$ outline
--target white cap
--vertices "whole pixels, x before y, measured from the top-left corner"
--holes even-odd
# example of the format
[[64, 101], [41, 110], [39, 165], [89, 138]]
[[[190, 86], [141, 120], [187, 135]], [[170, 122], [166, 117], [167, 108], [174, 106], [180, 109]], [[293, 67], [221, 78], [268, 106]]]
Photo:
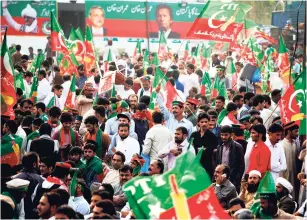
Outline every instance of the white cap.
[[261, 173], [257, 170], [252, 170], [249, 172], [249, 176], [256, 175], [260, 177], [261, 179]]
[[26, 190], [30, 183], [30, 181], [21, 179], [20, 178], [16, 178], [16, 179], [11, 180], [6, 183], [8, 189], [12, 189], [22, 191], [26, 191]]
[[290, 194], [293, 190], [293, 187], [291, 183], [287, 180], [285, 178], [279, 177], [276, 179], [276, 185], [279, 184], [286, 188], [289, 192]]
[[22, 11], [21, 15], [22, 17], [27, 16], [32, 18], [36, 18], [37, 17], [37, 13], [35, 9], [30, 6], [32, 5], [28, 4], [27, 3], [27, 7], [24, 9]]

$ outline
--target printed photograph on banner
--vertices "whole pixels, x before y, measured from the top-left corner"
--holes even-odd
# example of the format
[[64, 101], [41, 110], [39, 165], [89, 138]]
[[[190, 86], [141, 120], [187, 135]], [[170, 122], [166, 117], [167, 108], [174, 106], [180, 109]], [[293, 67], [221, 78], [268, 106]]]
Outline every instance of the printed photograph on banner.
[[40, 2], [32, 1], [20, 1], [4, 0], [0, 2], [2, 11], [1, 16], [1, 30], [7, 28], [8, 30], [7, 35], [28, 35], [45, 36], [50, 34], [50, 11], [56, 12], [56, 0], [44, 1], [38, 1]]
[[86, 23], [91, 27], [94, 37], [109, 36], [124, 37], [159, 38], [162, 32], [165, 34], [166, 39], [175, 39], [184, 38], [194, 21], [200, 14], [204, 4], [189, 4], [167, 3], [154, 2], [120, 1], [85, 1], [85, 9]]

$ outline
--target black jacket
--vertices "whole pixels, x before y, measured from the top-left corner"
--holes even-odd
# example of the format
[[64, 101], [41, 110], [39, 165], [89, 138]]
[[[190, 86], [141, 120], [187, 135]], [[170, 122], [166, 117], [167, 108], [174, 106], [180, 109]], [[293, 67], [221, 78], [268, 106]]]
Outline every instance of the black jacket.
[[55, 145], [54, 140], [49, 139], [40, 137], [39, 139], [35, 140], [32, 141], [30, 147], [30, 151], [36, 152], [39, 156], [40, 158], [53, 156], [56, 159], [58, 159], [58, 152], [55, 152]]
[[293, 214], [295, 210], [295, 203], [289, 196], [285, 196], [280, 199], [278, 204], [278, 208], [286, 212], [286, 213]]
[[[229, 180], [237, 187], [240, 187], [241, 180], [245, 167], [244, 158], [243, 147], [238, 143], [232, 140], [230, 144], [229, 157], [229, 162], [228, 166], [230, 167], [230, 176]], [[221, 164], [222, 162], [223, 145], [219, 145], [217, 148], [217, 164]]]

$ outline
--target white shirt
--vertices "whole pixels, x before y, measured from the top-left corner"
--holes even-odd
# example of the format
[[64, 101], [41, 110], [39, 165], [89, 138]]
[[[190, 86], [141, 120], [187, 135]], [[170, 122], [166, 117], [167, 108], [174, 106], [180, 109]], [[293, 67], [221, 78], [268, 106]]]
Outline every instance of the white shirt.
[[44, 103], [46, 106], [46, 108], [53, 97], [54, 97], [54, 106], [55, 106], [61, 109], [62, 111], [64, 108], [64, 104], [62, 99], [57, 96], [52, 92], [50, 92], [47, 96], [44, 101]]
[[269, 109], [264, 108], [264, 109], [260, 111], [260, 116], [263, 120], [264, 125], [263, 123], [263, 125], [267, 128], [265, 129], [268, 130], [270, 126], [271, 125], [274, 118], [277, 117], [277, 114], [275, 114], [275, 111], [272, 115], [272, 111]]
[[42, 78], [42, 80], [38, 82], [37, 99], [38, 102], [44, 102], [44, 100], [51, 91], [51, 87], [49, 83], [45, 77], [43, 80]]
[[29, 97], [31, 90], [31, 84], [30, 84], [24, 79], [23, 79], [25, 90], [25, 94], [23, 94], [27, 96], [25, 97]]
[[118, 95], [123, 99], [128, 99], [129, 96], [133, 94], [135, 94], [135, 93], [132, 89], [126, 90], [124, 89], [124, 85], [115, 85], [115, 87], [117, 94]]
[[138, 95], [138, 99], [139, 101], [141, 97], [141, 93], [143, 89], [143, 93], [142, 96], [146, 96], [145, 95], [150, 97], [151, 93], [150, 89], [147, 90], [147, 92], [144, 88], [141, 88], [138, 90], [137, 97]]
[[269, 148], [271, 152], [271, 171], [274, 179], [276, 182], [276, 179], [280, 176], [280, 172], [283, 171], [285, 171], [287, 168], [286, 160], [285, 155], [284, 149], [280, 142], [276, 144], [273, 146], [270, 140], [268, 138], [265, 142], [265, 143]]
[[22, 156], [25, 152], [26, 150], [27, 137], [26, 133], [22, 127], [20, 126], [19, 125], [17, 132], [14, 134], [22, 138], [23, 139], [21, 149], [22, 149], [21, 152]]
[[225, 116], [221, 123], [221, 126], [226, 126], [224, 125], [232, 126], [230, 125], [234, 124], [234, 122], [230, 120], [228, 116]]
[[118, 140], [117, 141], [116, 151], [118, 151], [122, 152], [125, 156], [126, 159], [124, 163], [129, 165], [132, 158], [134, 154], [138, 153], [139, 155], [140, 151], [140, 147], [139, 142], [135, 139], [129, 136], [123, 140], [121, 138]]
[[193, 87], [199, 88], [199, 84], [198, 75], [194, 73], [190, 74], [182, 75], [179, 76], [179, 81], [183, 83], [181, 84], [184, 84], [184, 95], [187, 97], [189, 94], [189, 90]]
[[172, 134], [169, 129], [164, 126], [160, 124], [156, 124], [158, 125], [155, 125], [151, 128], [149, 130], [146, 134], [145, 141], [144, 139], [143, 151], [142, 151], [144, 155], [149, 155], [151, 161], [158, 158], [158, 155], [159, 151], [163, 149], [172, 139]]
[[111, 169], [106, 175], [102, 182], [103, 183], [111, 184], [112, 186], [114, 185], [118, 185], [120, 180], [119, 175], [119, 170], [117, 170]]
[[88, 215], [90, 212], [90, 206], [83, 196], [76, 197], [72, 197], [72, 195], [69, 199], [68, 205], [77, 212], [81, 213], [83, 215]]
[[[167, 156], [168, 156], [168, 169], [169, 169], [173, 168], [175, 164], [176, 156], [171, 153], [170, 150], [180, 147], [182, 149], [182, 153], [185, 153], [188, 149], [189, 144], [186, 138], [180, 145], [177, 144], [173, 141], [172, 141], [161, 150], [160, 150], [158, 154], [159, 158], [163, 158]], [[189, 150], [195, 155], [195, 150], [193, 146], [191, 146]]]

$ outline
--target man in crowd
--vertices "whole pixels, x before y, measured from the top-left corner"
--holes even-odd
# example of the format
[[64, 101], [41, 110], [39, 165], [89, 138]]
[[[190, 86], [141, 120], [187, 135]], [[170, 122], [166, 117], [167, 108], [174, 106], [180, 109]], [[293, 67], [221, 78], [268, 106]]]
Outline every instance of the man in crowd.
[[258, 188], [261, 178], [261, 174], [260, 172], [256, 170], [253, 170], [249, 172], [247, 176], [247, 181], [244, 177], [243, 182], [241, 187], [241, 191], [238, 197], [244, 201], [247, 208], [250, 208], [254, 202], [254, 197]]

